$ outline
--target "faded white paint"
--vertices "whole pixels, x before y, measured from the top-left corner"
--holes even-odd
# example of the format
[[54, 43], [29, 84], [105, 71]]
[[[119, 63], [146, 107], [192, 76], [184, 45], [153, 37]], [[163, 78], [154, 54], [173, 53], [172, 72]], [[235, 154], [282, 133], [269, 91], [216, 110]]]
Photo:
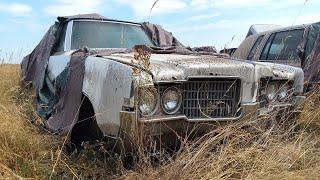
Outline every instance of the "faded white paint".
[[[150, 61], [150, 69], [154, 76], [154, 81], [172, 81], [187, 80], [188, 77], [193, 76], [232, 77], [239, 77], [241, 80], [241, 104], [253, 104], [257, 103], [257, 94], [260, 79], [264, 77], [271, 77], [277, 79], [291, 80], [295, 82], [296, 92], [302, 92], [303, 88], [303, 71], [299, 68], [289, 66], [270, 63], [254, 62], [248, 62], [224, 59], [211, 56], [195, 56], [152, 54]], [[132, 76], [132, 67], [121, 63], [121, 61], [130, 63], [133, 56], [132, 54], [117, 54], [102, 58], [89, 56], [86, 60], [83, 87], [83, 92], [90, 100], [94, 108], [98, 125], [105, 134], [117, 136], [120, 125], [120, 119], [119, 114], [124, 104], [124, 98], [130, 99], [131, 84], [134, 78], [138, 78]], [[71, 53], [63, 53], [63, 54], [50, 57], [48, 68], [48, 73], [51, 80], [61, 73], [68, 64]]]
[[[134, 76], [132, 68], [133, 53], [127, 54], [115, 54], [104, 57], [96, 57], [90, 56], [86, 59], [85, 66], [85, 72], [82, 92], [88, 97], [92, 104], [94, 109], [98, 125], [105, 135], [117, 136], [120, 126], [120, 112], [126, 100], [130, 99], [130, 93], [133, 82], [140, 82], [140, 85], [152, 85], [157, 82], [185, 81], [190, 77], [211, 77], [215, 78], [220, 77], [238, 77], [241, 81], [241, 96], [240, 98], [242, 106], [257, 106], [257, 99], [259, 83], [261, 78], [268, 77], [276, 79], [289, 80], [294, 81], [295, 90], [298, 94], [303, 91], [303, 71], [299, 68], [283, 65], [269, 63], [242, 61], [205, 55], [188, 55], [166, 54], [152, 54], [150, 60], [150, 71], [153, 76], [153, 80], [150, 74], [144, 73], [144, 77]], [[47, 72], [51, 81], [54, 81], [57, 76], [68, 66], [72, 51], [66, 51], [68, 52], [58, 53], [50, 57]], [[66, 40], [69, 42], [71, 36], [70, 31], [67, 31]], [[70, 49], [71, 44], [66, 42], [65, 50]], [[162, 119], [169, 119], [166, 116]]]
[[124, 103], [125, 98], [130, 99], [130, 94], [132, 79], [132, 71], [131, 67], [122, 64], [117, 62], [102, 58], [92, 57], [87, 57], [85, 65], [85, 73], [83, 85], [83, 91], [85, 95], [89, 98], [93, 105], [95, 111], [97, 122], [102, 130], [109, 135], [117, 135], [120, 127], [120, 112]]

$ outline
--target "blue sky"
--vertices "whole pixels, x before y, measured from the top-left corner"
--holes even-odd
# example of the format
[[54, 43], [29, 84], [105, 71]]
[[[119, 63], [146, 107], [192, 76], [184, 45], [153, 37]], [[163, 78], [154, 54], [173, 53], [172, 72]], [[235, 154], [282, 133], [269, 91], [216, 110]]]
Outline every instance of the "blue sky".
[[20, 58], [31, 51], [36, 45], [51, 24], [53, 24], [57, 16], [62, 15], [68, 15], [84, 13], [99, 13], [107, 17], [117, 19], [133, 21], [150, 21], [154, 23], [160, 24], [165, 28], [170, 31], [183, 43], [190, 46], [213, 45], [220, 49], [225, 46], [230, 47], [236, 47], [243, 39], [251, 24], [277, 24], [285, 26], [295, 24], [299, 24], [320, 21], [320, 0], [314, 0], [270, 0], [159, 0], [151, 14], [149, 13], [154, 0], [49, 0], [45, 1], [33, 0], [0, 0], [0, 58], [4, 57], [8, 59], [11, 56], [13, 62], [19, 62]]

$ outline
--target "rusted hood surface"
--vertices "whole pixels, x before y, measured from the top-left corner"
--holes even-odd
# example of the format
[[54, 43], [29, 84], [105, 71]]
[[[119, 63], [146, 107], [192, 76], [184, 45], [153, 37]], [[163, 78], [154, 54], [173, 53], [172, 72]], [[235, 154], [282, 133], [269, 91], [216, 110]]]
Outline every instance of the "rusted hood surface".
[[[238, 77], [246, 81], [249, 81], [253, 80], [254, 74], [254, 65], [244, 62], [225, 59], [213, 56], [203, 55], [188, 55], [166, 54], [152, 54], [150, 58], [150, 70], [154, 76], [154, 81], [159, 81], [184, 80], [190, 76], [225, 76]], [[128, 53], [126, 54], [115, 54], [108, 56], [104, 56], [104, 58], [115, 60], [120, 62], [131, 63], [134, 61], [133, 57], [133, 53]]]

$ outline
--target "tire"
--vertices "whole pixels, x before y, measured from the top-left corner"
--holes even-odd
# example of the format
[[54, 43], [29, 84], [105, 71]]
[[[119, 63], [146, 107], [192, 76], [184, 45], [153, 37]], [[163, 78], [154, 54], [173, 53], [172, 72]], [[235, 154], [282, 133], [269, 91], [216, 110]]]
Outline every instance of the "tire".
[[102, 139], [103, 135], [103, 134], [99, 128], [96, 121], [95, 114], [93, 107], [89, 99], [85, 96], [83, 96], [82, 105], [81, 105], [79, 113], [77, 122], [73, 128], [71, 134], [71, 141], [75, 146], [78, 149], [83, 149], [82, 145], [84, 142], [98, 140]]

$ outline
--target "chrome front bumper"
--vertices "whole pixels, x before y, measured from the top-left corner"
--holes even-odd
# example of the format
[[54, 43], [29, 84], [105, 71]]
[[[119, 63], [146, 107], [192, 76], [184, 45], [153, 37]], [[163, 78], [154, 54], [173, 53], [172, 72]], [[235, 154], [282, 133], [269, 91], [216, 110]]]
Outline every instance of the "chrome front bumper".
[[219, 125], [224, 124], [230, 122], [238, 121], [244, 118], [252, 116], [256, 111], [260, 105], [259, 103], [252, 103], [250, 104], [246, 104], [242, 105], [242, 112], [240, 116], [235, 118], [230, 118], [208, 119], [188, 119], [185, 115], [174, 116], [170, 116], [154, 118], [139, 120], [136, 119], [136, 114], [133, 112], [128, 112], [122, 111], [120, 114], [121, 121], [120, 125], [121, 127], [121, 131], [128, 135], [134, 132], [139, 131], [143, 131], [143, 134], [150, 135], [156, 135], [169, 133], [171, 131], [183, 132], [192, 127], [197, 126], [205, 126], [205, 129], [208, 129], [210, 127]]
[[170, 131], [185, 131], [185, 127], [189, 128], [195, 126], [204, 125], [209, 127], [220, 125], [249, 118], [262, 116], [274, 113], [282, 109], [287, 109], [298, 112], [297, 110], [301, 106], [305, 99], [305, 96], [296, 96], [291, 103], [280, 103], [272, 104], [265, 108], [260, 108], [260, 103], [252, 103], [242, 104], [242, 112], [240, 116], [232, 118], [223, 118], [201, 119], [188, 119], [185, 115], [170, 116], [160, 117], [145, 119], [141, 119], [137, 120], [135, 112], [128, 112], [124, 111], [120, 113], [121, 123], [120, 122], [121, 130], [130, 135], [133, 131], [138, 131], [142, 130], [144, 134], [148, 134], [151, 135], [168, 133]]
[[294, 98], [293, 103], [280, 103], [271, 105], [267, 108], [260, 108], [260, 103], [254, 103], [242, 104], [242, 113], [240, 117], [234, 118], [212, 119], [207, 119], [193, 120], [189, 119], [185, 116], [171, 116], [163, 117], [141, 120], [137, 119], [136, 113], [124, 111], [120, 112], [120, 126], [119, 137], [121, 146], [126, 149], [130, 149], [136, 144], [143, 141], [142, 139], [149, 138], [161, 139], [168, 142], [170, 144], [178, 136], [186, 137], [190, 135], [190, 133], [196, 133], [200, 135], [209, 132], [213, 129], [230, 123], [235, 122], [254, 119], [260, 116], [268, 115], [274, 115], [282, 109], [296, 110], [303, 102], [305, 98], [304, 96], [298, 96]]
[[292, 103], [278, 103], [270, 104], [268, 107], [264, 108], [260, 108], [258, 111], [260, 116], [269, 115], [276, 111], [281, 110], [289, 110], [295, 112], [301, 112], [302, 106], [306, 98], [305, 96], [295, 96], [292, 101]]

